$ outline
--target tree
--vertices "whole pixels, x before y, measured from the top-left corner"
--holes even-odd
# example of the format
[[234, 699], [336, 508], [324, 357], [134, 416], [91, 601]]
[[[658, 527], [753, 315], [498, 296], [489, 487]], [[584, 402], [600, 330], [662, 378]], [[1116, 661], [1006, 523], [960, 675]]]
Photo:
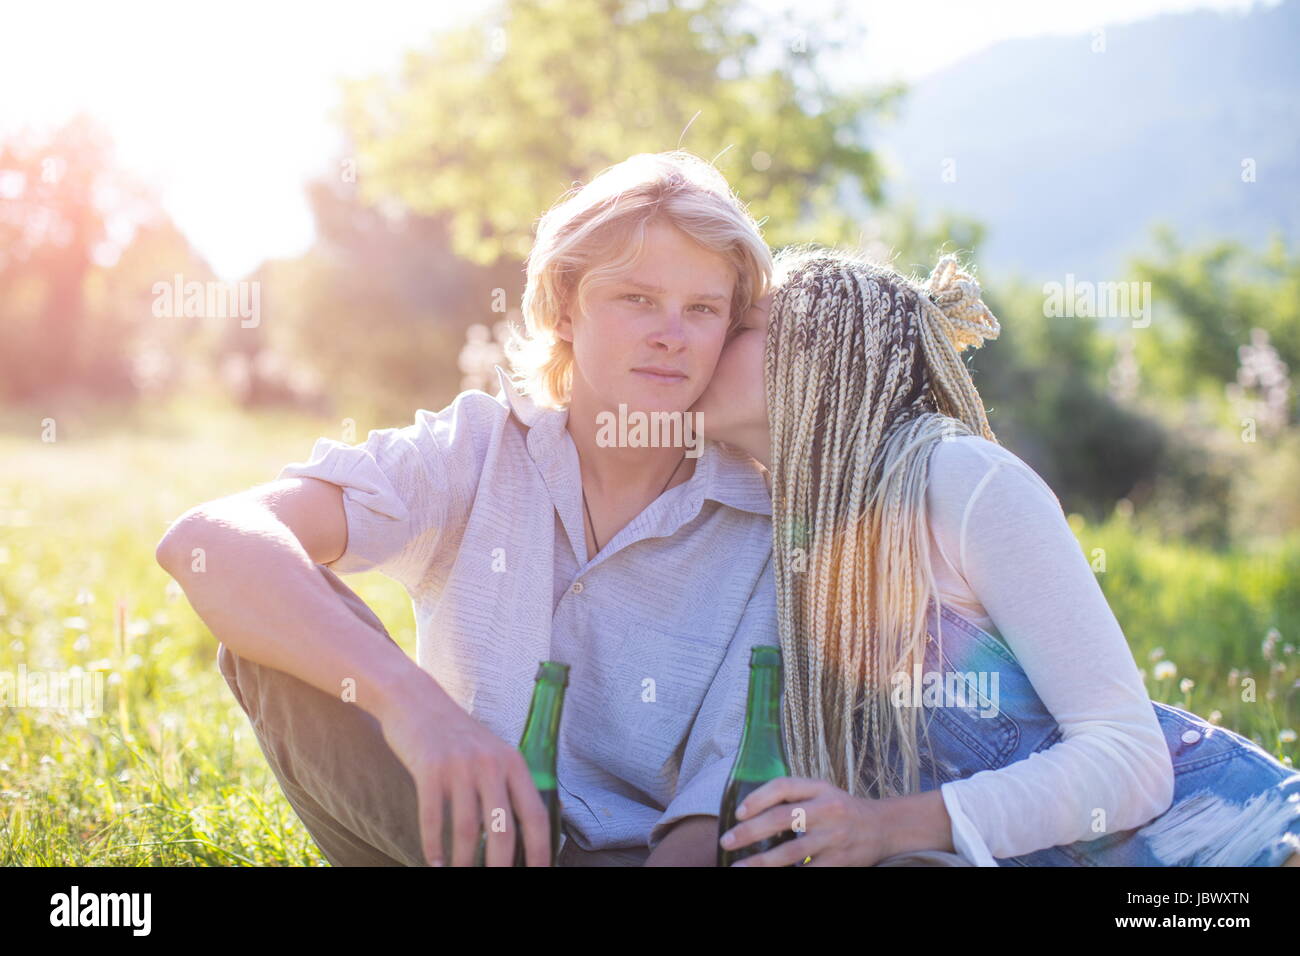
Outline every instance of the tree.
[[882, 177], [875, 155], [851, 133], [865, 113], [886, 109], [902, 90], [837, 92], [827, 88], [816, 67], [818, 55], [842, 45], [833, 26], [766, 22], [750, 6], [731, 0], [636, 2], [632, 0], [510, 0], [481, 21], [438, 37], [429, 52], [409, 55], [395, 83], [373, 78], [347, 88], [344, 119], [357, 148], [362, 199], [428, 216], [446, 215], [456, 254], [475, 262], [522, 261], [530, 248], [533, 223], [565, 190], [635, 153], [683, 147], [714, 161], [740, 196], [766, 221], [767, 239], [772, 246], [810, 239], [828, 243], [857, 240], [859, 222], [840, 208], [839, 198], [846, 189], [879, 201]]
[[158, 216], [157, 200], [113, 162], [111, 139], [95, 121], [78, 116], [47, 135], [22, 133], [0, 144], [0, 315], [0, 389], [10, 398], [27, 398], [75, 385], [96, 392], [131, 389], [125, 362], [108, 361], [98, 348], [114, 337], [91, 325], [104, 320], [88, 296], [91, 281], [103, 263], [121, 253], [117, 229], [110, 235], [109, 222], [131, 228]]

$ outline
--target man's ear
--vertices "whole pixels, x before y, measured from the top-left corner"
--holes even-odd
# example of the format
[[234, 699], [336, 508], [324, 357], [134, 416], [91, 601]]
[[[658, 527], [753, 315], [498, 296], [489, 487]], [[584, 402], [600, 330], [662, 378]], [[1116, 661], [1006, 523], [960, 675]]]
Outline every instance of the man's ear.
[[573, 342], [572, 320], [568, 313], [564, 313], [557, 321], [555, 332], [558, 338], [571, 343]]

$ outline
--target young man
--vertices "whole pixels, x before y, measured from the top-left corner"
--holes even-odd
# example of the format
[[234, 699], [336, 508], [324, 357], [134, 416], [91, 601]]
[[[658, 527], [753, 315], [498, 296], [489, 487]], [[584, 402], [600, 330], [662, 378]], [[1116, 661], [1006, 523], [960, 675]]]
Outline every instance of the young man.
[[[470, 864], [481, 827], [487, 827], [487, 865], [509, 865], [517, 828], [493, 829], [492, 820], [518, 817], [529, 865], [544, 864], [550, 851], [545, 812], [517, 748], [539, 660], [553, 659], [571, 666], [557, 756], [564, 829], [563, 865], [713, 865], [718, 807], [742, 728], [750, 647], [776, 642], [769, 497], [760, 468], [747, 456], [683, 429], [670, 442], [616, 424], [650, 412], [683, 416], [707, 386], [726, 338], [771, 282], [771, 258], [755, 224], [714, 168], [685, 152], [634, 155], [567, 197], [542, 218], [530, 257], [523, 307], [527, 331], [510, 348], [518, 383], [502, 374], [498, 397], [468, 390], [441, 412], [418, 411], [411, 426], [373, 431], [356, 447], [321, 438], [308, 462], [289, 465], [268, 485], [200, 506], [177, 519], [157, 553], [221, 643], [219, 661], [293, 807], [333, 864]], [[417, 610], [418, 662], [409, 660], [366, 606], [330, 572], [379, 570], [406, 585]], [[206, 572], [190, 571], [195, 548], [204, 548]]]

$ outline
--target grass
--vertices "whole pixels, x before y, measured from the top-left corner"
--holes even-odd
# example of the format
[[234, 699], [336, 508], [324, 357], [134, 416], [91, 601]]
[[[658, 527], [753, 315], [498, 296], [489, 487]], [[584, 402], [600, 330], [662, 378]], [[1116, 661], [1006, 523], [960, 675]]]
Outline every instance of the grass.
[[[248, 416], [228, 407], [195, 404], [164, 413], [141, 408], [103, 409], [88, 417], [55, 415], [55, 442], [40, 441], [43, 413], [8, 410], [0, 426], [0, 673], [78, 668], [105, 674], [103, 715], [91, 717], [39, 707], [0, 707], [0, 865], [325, 865], [325, 861], [284, 798], [244, 715], [216, 667], [216, 641], [154, 558], [154, 547], [171, 521], [193, 504], [274, 479], [283, 463], [307, 458], [316, 436], [341, 434], [338, 423], [289, 415]], [[377, 611], [398, 643], [414, 656], [414, 624], [409, 600], [400, 585], [374, 573], [349, 577], [348, 583]]]
[[1162, 542], [1139, 532], [1129, 519], [1116, 515], [1103, 524], [1089, 525], [1072, 515], [1071, 523], [1144, 673], [1150, 697], [1200, 714], [1249, 737], [1280, 759], [1291, 762], [1296, 754], [1294, 735], [1300, 713], [1300, 658], [1295, 652], [1300, 636], [1300, 540], [1294, 538], [1266, 548], [1216, 553], [1173, 542]]
[[[305, 459], [318, 435], [342, 436], [340, 423], [288, 414], [249, 415], [216, 401], [195, 400], [165, 408], [103, 406], [91, 414], [25, 409], [0, 411], [0, 671], [100, 670], [105, 681], [103, 715], [89, 717], [40, 707], [0, 707], [0, 865], [325, 865], [324, 860], [280, 791], [250, 728], [215, 665], [216, 642], [154, 559], [154, 547], [169, 523], [191, 505], [273, 479], [284, 463]], [[1074, 524], [1089, 560], [1105, 557], [1099, 578], [1144, 670], [1151, 696], [1218, 719], [1289, 762], [1296, 748], [1281, 731], [1297, 726], [1296, 655], [1287, 649], [1300, 631], [1300, 540], [1269, 552], [1218, 555], [1151, 540], [1118, 517], [1103, 525]], [[400, 584], [369, 573], [347, 579], [413, 657], [415, 646], [411, 606]], [[55, 442], [41, 441], [42, 418], [55, 420]], [[1156, 679], [1155, 666], [1174, 663], [1177, 675]], [[1265, 657], [1265, 639], [1272, 628], [1281, 635]], [[1255, 681], [1255, 701], [1241, 699], [1248, 681]], [[358, 423], [356, 440], [381, 424]]]

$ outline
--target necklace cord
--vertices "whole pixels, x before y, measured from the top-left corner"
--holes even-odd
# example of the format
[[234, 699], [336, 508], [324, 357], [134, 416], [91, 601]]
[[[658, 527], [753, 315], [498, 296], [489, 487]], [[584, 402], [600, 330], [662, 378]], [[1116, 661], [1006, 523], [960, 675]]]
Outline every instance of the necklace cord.
[[[601, 548], [595, 532], [594, 524], [586, 497], [584, 488], [582, 492], [583, 503], [589, 527], [590, 527], [593, 540], [596, 546], [593, 555], [598, 554]], [[660, 492], [656, 495], [654, 500], [657, 500], [666, 490], [683, 462], [684, 462], [686, 455], [684, 450], [683, 455], [669, 476]]]

